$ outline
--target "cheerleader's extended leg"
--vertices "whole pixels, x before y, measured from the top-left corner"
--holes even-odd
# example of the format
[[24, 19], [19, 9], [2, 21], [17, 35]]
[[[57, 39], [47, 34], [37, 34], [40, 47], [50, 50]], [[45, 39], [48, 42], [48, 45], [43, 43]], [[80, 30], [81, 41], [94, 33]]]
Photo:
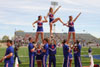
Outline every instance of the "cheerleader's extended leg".
[[72, 60], [68, 60], [70, 61], [70, 63], [69, 67], [72, 67]]
[[43, 43], [44, 35], [43, 31], [41, 34], [42, 43]]
[[39, 33], [37, 31], [35, 41], [36, 43], [38, 40]]
[[73, 40], [75, 44], [76, 41], [75, 36], [75, 32], [71, 33], [73, 34]]
[[64, 25], [63, 21], [59, 18], [57, 18], [53, 20], [50, 24], [50, 36], [54, 35], [52, 33], [52, 27], [53, 23], [57, 22], [58, 20]]
[[71, 32], [68, 33], [67, 43], [69, 43], [71, 35]]
[[52, 23], [50, 23], [50, 37], [53, 36], [52, 31]]
[[63, 24], [64, 24], [62, 20], [59, 18], [54, 19], [51, 23], [52, 24], [58, 21], [58, 20]]

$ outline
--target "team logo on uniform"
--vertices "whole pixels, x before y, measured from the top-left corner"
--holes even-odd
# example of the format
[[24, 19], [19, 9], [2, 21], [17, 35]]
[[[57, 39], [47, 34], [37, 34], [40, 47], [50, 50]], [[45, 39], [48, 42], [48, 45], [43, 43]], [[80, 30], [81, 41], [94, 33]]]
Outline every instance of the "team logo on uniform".
[[53, 15], [50, 16], [53, 17]]
[[53, 14], [50, 14], [50, 17], [53, 17]]
[[70, 25], [73, 25], [73, 22], [71, 22]]
[[39, 51], [36, 52], [40, 53], [40, 49]]
[[54, 48], [54, 46], [51, 47]]
[[42, 25], [42, 23], [38, 23], [38, 25]]

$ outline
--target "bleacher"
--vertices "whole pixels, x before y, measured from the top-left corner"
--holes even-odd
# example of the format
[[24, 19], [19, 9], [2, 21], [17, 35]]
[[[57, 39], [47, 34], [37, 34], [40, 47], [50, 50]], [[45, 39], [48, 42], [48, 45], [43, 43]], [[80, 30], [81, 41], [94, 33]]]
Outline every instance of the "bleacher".
[[[94, 45], [99, 44], [100, 44], [100, 40], [97, 38], [90, 34], [84, 33], [76, 33], [76, 39], [78, 39], [82, 42], [80, 43], [85, 43], [85, 44], [89, 43], [93, 43]], [[35, 34], [37, 33], [33, 32], [15, 32], [15, 36], [18, 38], [25, 39], [27, 40], [29, 37], [33, 37], [35, 40]], [[62, 42], [63, 39], [67, 39], [67, 37], [68, 33], [54, 33], [55, 41], [56, 39], [57, 43]], [[51, 35], [49, 33], [44, 33], [44, 38], [47, 38]], [[39, 39], [40, 41], [38, 42], [41, 42], [41, 40], [40, 36]], [[71, 39], [72, 41], [72, 36]]]

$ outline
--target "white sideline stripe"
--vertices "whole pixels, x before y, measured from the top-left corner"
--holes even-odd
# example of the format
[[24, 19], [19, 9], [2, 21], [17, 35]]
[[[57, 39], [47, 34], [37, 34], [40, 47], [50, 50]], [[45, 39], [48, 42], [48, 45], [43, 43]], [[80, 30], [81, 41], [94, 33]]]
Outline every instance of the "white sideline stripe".
[[[18, 56], [21, 57], [30, 57], [28, 56]], [[64, 56], [62, 55], [55, 55], [58, 56]], [[94, 54], [96, 55], [100, 55], [100, 54]], [[86, 55], [82, 55], [80, 56], [84, 56]], [[2, 57], [1, 55], [0, 57]]]

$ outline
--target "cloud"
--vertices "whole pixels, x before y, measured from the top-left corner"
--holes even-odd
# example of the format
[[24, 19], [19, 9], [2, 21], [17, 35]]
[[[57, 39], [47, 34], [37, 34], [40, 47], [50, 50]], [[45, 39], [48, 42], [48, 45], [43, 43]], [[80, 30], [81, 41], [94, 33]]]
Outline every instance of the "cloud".
[[33, 25], [31, 23], [18, 21], [13, 21], [15, 22], [5, 22], [0, 24], [12, 25], [19, 25], [24, 26], [28, 26]]
[[10, 28], [11, 27], [7, 26], [0, 25], [0, 29], [2, 30], [6, 30]]
[[81, 4], [71, 0], [62, 0], [64, 3], [74, 5], [81, 5]]
[[88, 9], [76, 8], [62, 8], [61, 7], [62, 11], [67, 12], [80, 12], [85, 13], [96, 14], [100, 14], [100, 12], [94, 11], [92, 11]]
[[[86, 13], [91, 13], [92, 15], [92, 13], [96, 14], [100, 14], [99, 10], [100, 12], [100, 9], [97, 8], [100, 8], [100, 0], [87, 0], [89, 1], [85, 0], [55, 0], [53, 1], [57, 1], [60, 5], [62, 2], [62, 9], [61, 7], [62, 11], [69, 11], [73, 12], [73, 11], [77, 12], [81, 12], [79, 11]], [[51, 1], [52, 1], [52, 0], [51, 0]]]
[[[69, 15], [64, 15], [66, 14], [70, 14], [70, 13], [76, 16], [76, 12], [80, 12], [81, 10], [82, 14], [82, 19], [80, 18], [79, 20], [83, 22], [85, 21], [86, 22], [95, 22], [91, 20], [94, 20], [92, 19], [98, 20], [100, 16], [95, 16], [95, 14], [100, 14], [100, 1], [98, 0], [0, 0], [0, 23], [1, 24], [3, 24], [7, 26], [8, 25], [14, 25], [15, 27], [22, 26], [20, 27], [27, 26], [31, 26], [32, 22], [37, 19], [37, 16], [41, 14], [44, 16], [45, 15], [46, 15], [50, 6], [50, 2], [53, 1], [58, 1], [60, 6], [61, 4], [62, 6], [61, 10], [59, 10], [55, 16], [60, 15], [62, 15], [59, 17], [64, 18], [65, 18], [64, 20], [64, 22], [66, 18], [64, 17]], [[60, 32], [63, 30], [61, 29], [58, 30], [59, 26], [63, 27], [62, 28], [64, 27], [59, 24], [56, 25], [58, 25], [56, 29], [59, 33]], [[48, 26], [44, 25], [45, 29], [45, 31], [48, 31], [49, 33], [49, 23]], [[82, 23], [79, 27], [75, 27], [78, 28], [85, 27], [85, 25]], [[90, 25], [88, 26], [90, 27], [96, 27], [96, 25], [92, 24]], [[1, 25], [0, 26], [0, 29], [4, 28], [2, 27], [1, 26]], [[86, 23], [86, 26], [89, 24], [90, 23]], [[93, 18], [92, 15], [96, 17]], [[23, 28], [24, 30], [27, 28]], [[5, 29], [7, 29], [6, 26]], [[98, 22], [97, 20], [96, 22]], [[99, 25], [98, 23], [97, 25]], [[60, 14], [61, 13], [63, 14]]]
[[[99, 3], [100, 5], [100, 0], [69, 0], [74, 4], [78, 4], [85, 7], [87, 6], [88, 7], [100, 7]], [[67, 1], [68, 0], [66, 0], [66, 1]]]

